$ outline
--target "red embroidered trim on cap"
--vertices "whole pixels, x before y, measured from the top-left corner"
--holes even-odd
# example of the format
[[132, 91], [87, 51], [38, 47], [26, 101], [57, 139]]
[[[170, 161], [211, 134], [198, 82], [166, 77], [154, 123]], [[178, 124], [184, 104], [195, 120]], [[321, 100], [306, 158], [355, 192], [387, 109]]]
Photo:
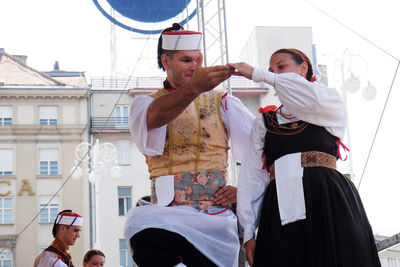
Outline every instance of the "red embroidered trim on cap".
[[60, 213], [59, 216], [63, 216], [78, 217], [82, 217], [80, 215], [75, 213], [69, 212], [62, 212], [64, 213]]
[[166, 31], [168, 32], [164, 32], [163, 35], [187, 35], [198, 34], [202, 34], [201, 32], [189, 31]]

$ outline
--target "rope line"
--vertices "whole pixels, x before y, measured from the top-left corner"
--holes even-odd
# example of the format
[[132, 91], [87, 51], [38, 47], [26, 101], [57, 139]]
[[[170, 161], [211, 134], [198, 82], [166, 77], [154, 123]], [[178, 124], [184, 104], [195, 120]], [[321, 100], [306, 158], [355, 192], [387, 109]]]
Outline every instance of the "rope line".
[[359, 190], [362, 180], [364, 176], [365, 171], [368, 164], [371, 153], [377, 136], [381, 123], [383, 116], [385, 112], [390, 95], [396, 78], [397, 77], [397, 73], [400, 65], [400, 61], [399, 61], [390, 87], [381, 115], [376, 129], [372, 143], [365, 163], [364, 166], [361, 178], [357, 187], [357, 190]]
[[318, 10], [325, 15], [336, 22], [350, 31], [365, 41], [369, 43], [386, 54], [391, 57], [397, 61], [400, 61], [400, 59], [397, 58], [389, 52], [384, 49], [371, 41], [362, 35], [343, 23], [325, 11], [320, 8], [309, 1], [307, 0], [302, 0], [304, 1], [313, 7]]

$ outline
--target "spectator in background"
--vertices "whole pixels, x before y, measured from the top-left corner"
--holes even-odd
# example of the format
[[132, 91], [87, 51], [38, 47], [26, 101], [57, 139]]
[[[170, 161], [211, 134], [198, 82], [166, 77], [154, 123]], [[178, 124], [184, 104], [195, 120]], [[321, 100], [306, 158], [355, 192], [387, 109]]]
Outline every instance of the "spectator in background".
[[67, 252], [70, 246], [74, 245], [76, 241], [80, 236], [81, 228], [83, 224], [83, 218], [79, 215], [71, 211], [73, 210], [62, 210], [56, 217], [53, 227], [52, 232], [54, 239], [50, 246], [43, 251], [35, 260], [34, 267], [71, 267], [75, 266], [72, 264], [71, 255]]
[[105, 262], [105, 254], [101, 251], [96, 249], [92, 249], [92, 250], [87, 251], [84, 257], [83, 262], [83, 267], [97, 267], [104, 266]]

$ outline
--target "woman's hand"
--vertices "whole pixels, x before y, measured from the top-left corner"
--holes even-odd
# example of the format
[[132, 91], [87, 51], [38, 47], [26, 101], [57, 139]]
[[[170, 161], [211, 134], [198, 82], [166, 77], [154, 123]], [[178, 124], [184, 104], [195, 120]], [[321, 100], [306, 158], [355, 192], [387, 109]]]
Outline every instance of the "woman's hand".
[[237, 70], [232, 74], [238, 76], [243, 76], [251, 80], [254, 69], [255, 68], [251, 66], [246, 63], [242, 62], [238, 63], [231, 63], [227, 65], [231, 66]]
[[248, 262], [251, 267], [253, 266], [253, 257], [255, 249], [256, 244], [256, 240], [254, 238], [250, 238], [245, 244], [246, 256], [246, 258]]

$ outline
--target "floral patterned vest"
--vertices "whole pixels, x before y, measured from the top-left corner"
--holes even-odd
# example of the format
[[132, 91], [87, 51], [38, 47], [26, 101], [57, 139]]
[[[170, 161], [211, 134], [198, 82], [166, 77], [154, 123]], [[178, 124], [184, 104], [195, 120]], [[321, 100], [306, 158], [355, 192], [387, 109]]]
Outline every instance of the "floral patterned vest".
[[[184, 172], [208, 170], [226, 170], [229, 146], [227, 132], [221, 118], [220, 109], [221, 98], [223, 93], [213, 90], [212, 91], [204, 93], [199, 96], [175, 119], [168, 124], [167, 129], [167, 134], [163, 154], [155, 156], [146, 156], [146, 160], [151, 179], [165, 175], [170, 175]], [[170, 93], [165, 89], [161, 89], [149, 96], [156, 98], [162, 95]]]
[[[157, 198], [155, 190], [155, 178], [165, 175], [174, 175], [174, 198], [170, 206], [182, 205], [191, 206], [197, 209], [204, 210], [210, 209], [214, 205], [211, 200], [214, 196], [215, 192], [226, 184], [226, 173], [228, 153], [229, 148], [227, 132], [221, 118], [220, 109], [222, 93], [214, 90], [203, 94], [198, 97], [174, 120], [167, 125], [167, 134], [163, 154], [158, 156], [146, 156], [146, 160], [152, 181], [151, 196], [151, 202], [157, 203]], [[169, 92], [164, 88], [151, 95], [154, 99]]]

